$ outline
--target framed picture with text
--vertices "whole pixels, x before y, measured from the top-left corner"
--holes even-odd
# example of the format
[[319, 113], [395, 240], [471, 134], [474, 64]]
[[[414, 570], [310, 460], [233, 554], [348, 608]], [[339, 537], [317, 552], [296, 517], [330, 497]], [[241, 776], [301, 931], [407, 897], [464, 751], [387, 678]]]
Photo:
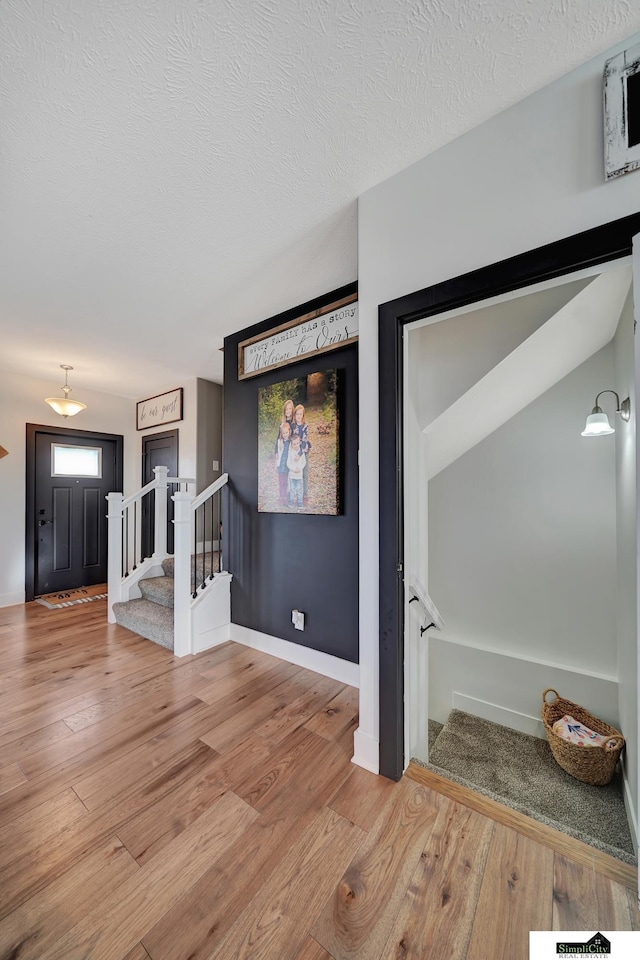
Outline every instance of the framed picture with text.
[[262, 334], [238, 343], [238, 379], [243, 380], [340, 347], [358, 340], [358, 311], [357, 294], [353, 294], [319, 309], [303, 315]]
[[136, 430], [142, 430], [157, 426], [182, 420], [183, 416], [183, 388], [181, 387], [136, 403]]

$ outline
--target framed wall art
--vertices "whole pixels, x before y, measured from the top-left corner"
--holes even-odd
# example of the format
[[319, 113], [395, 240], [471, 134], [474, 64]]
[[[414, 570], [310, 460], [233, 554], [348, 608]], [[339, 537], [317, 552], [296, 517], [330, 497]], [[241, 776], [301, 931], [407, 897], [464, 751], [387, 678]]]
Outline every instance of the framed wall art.
[[263, 334], [238, 343], [238, 379], [243, 380], [303, 359], [341, 347], [358, 339], [358, 313], [357, 294], [353, 294], [319, 309], [296, 318]]
[[268, 513], [294, 513], [336, 515], [340, 512], [339, 491], [339, 434], [338, 377], [336, 369], [328, 369], [297, 378], [279, 382], [258, 390], [258, 511]]
[[607, 61], [604, 71], [604, 124], [605, 146], [605, 178], [609, 180], [640, 168], [640, 43]]
[[183, 416], [183, 388], [181, 387], [136, 403], [136, 430], [143, 430], [152, 427], [182, 420]]

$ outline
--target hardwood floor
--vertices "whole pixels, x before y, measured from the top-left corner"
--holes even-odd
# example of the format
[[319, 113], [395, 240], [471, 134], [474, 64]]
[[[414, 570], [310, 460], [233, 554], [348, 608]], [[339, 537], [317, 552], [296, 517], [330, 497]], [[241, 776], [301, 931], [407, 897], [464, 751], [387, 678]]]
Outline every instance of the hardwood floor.
[[409, 958], [436, 960], [526, 960], [529, 929], [640, 929], [632, 875], [549, 835], [533, 833], [516, 821], [500, 822], [500, 813], [413, 771], [396, 785], [350, 764], [358, 698], [354, 689], [231, 642], [201, 655], [177, 660], [166, 650], [106, 622], [104, 600], [89, 604], [52, 611], [36, 604], [0, 609], [0, 645], [3, 667], [0, 683], [0, 960], [325, 960]]

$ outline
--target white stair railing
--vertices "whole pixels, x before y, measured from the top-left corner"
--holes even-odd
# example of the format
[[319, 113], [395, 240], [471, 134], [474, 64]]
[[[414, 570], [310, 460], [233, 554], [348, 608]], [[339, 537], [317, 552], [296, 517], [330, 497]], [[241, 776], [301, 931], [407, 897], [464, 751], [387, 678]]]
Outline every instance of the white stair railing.
[[[139, 581], [149, 576], [162, 575], [161, 563], [168, 557], [167, 546], [168, 497], [171, 485], [179, 487], [171, 496], [174, 509], [174, 654], [181, 657], [201, 649], [202, 645], [222, 641], [218, 636], [230, 621], [230, 577], [222, 568], [222, 490], [229, 480], [226, 473], [195, 497], [189, 488], [195, 481], [190, 478], [169, 477], [167, 466], [154, 468], [155, 478], [127, 499], [120, 493], [108, 494], [108, 622], [115, 622], [113, 604], [140, 597]], [[151, 556], [143, 556], [142, 537], [142, 515], [144, 500], [155, 491], [153, 522], [153, 548]]]
[[[167, 466], [156, 466], [154, 470], [154, 479], [126, 499], [120, 491], [107, 494], [108, 508], [108, 622], [115, 622], [113, 604], [123, 599], [123, 582], [141, 570], [150, 559], [160, 562], [167, 557], [168, 484], [178, 484], [181, 489], [196, 482], [191, 478], [169, 477]], [[153, 547], [150, 557], [145, 554], [143, 543], [143, 509], [150, 509], [148, 497], [154, 491], [153, 524]]]
[[225, 572], [222, 565], [222, 490], [228, 481], [228, 474], [225, 473], [194, 498], [188, 491], [178, 491], [173, 495], [174, 513], [174, 653], [178, 657], [194, 652], [193, 621], [193, 609], [215, 577]]

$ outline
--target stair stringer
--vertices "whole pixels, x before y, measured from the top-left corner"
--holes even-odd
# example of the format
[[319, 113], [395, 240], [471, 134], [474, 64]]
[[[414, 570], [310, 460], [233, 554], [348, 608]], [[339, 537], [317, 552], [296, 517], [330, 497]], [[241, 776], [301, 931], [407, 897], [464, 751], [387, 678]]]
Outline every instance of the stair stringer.
[[146, 558], [137, 565], [135, 570], [129, 572], [128, 576], [122, 578], [120, 585], [120, 602], [126, 602], [133, 599], [139, 599], [142, 595], [139, 586], [139, 580], [165, 575], [162, 565], [162, 559], [154, 558]]
[[127, 577], [122, 577], [117, 585], [117, 592], [112, 590], [109, 596], [108, 621], [115, 624], [115, 619], [112, 607], [112, 603], [125, 603], [129, 600], [139, 600], [142, 594], [138, 585], [140, 580], [145, 580], [149, 577], [163, 577], [162, 560], [157, 557], [145, 557], [137, 566], [135, 570], [131, 570]]
[[[208, 581], [207, 586], [199, 591], [198, 596], [191, 602], [191, 653], [198, 653], [230, 640], [231, 604], [231, 587], [232, 575], [224, 571], [215, 575], [213, 580]], [[174, 649], [179, 647], [174, 642]]]

